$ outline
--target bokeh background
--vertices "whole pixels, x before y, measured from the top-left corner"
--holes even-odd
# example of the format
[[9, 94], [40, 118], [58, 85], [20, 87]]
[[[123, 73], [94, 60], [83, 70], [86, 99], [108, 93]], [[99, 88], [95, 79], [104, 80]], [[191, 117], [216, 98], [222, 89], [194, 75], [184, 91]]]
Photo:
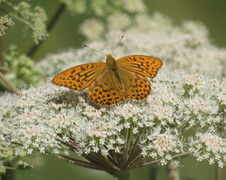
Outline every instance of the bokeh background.
[[[208, 0], [169, 0], [171, 1], [163, 0], [144, 0], [145, 5], [147, 8], [149, 13], [152, 14], [155, 12], [159, 12], [168, 17], [172, 20], [175, 25], [179, 24], [185, 20], [190, 20], [199, 21], [203, 23], [209, 30], [210, 36], [214, 43], [221, 47], [226, 47], [226, 37], [225, 33], [226, 27], [226, 0], [214, 0], [216, 1]], [[64, 11], [63, 15], [60, 18], [52, 30], [48, 39], [44, 42], [42, 46], [36, 53], [34, 57], [37, 61], [38, 60], [44, 57], [49, 53], [54, 53], [70, 48], [68, 47], [78, 48], [82, 47], [86, 38], [79, 33], [79, 25], [88, 17], [83, 17], [78, 15], [74, 15], [69, 11]], [[26, 35], [23, 31], [23, 24], [17, 23], [13, 30], [7, 33], [3, 38], [3, 48], [7, 49], [10, 44], [14, 43], [19, 46], [19, 50], [26, 53], [29, 49], [33, 42], [30, 34], [26, 32]], [[60, 2], [57, 0], [46, 1], [44, 0], [37, 0], [39, 1], [29, 0], [32, 4], [41, 6], [45, 9], [49, 20], [53, 15], [56, 10], [59, 6]], [[86, 16], [92, 16], [90, 13]]]
[[[149, 13], [159, 12], [172, 20], [175, 25], [179, 24], [185, 20], [201, 21], [208, 29], [210, 37], [213, 43], [220, 47], [226, 47], [226, 1], [224, 0], [165, 0], [144, 0], [145, 5], [147, 8]], [[98, 180], [115, 179], [104, 172], [95, 171], [83, 168], [63, 162], [50, 156], [42, 155], [37, 153], [33, 155], [32, 159], [29, 158], [30, 163], [35, 165], [34, 168], [25, 171], [17, 170], [15, 174], [16, 180], [48, 180], [52, 179], [57, 180], [65, 179], [70, 180], [75, 179]], [[81, 48], [87, 39], [79, 32], [79, 26], [87, 17], [73, 14], [69, 11], [65, 10], [51, 31], [49, 36], [34, 55], [33, 58], [36, 62], [40, 60], [50, 53], [55, 53], [66, 50], [69, 48]], [[186, 158], [180, 161], [183, 166], [179, 168], [182, 180], [214, 180], [214, 174], [215, 166], [209, 166], [208, 163], [204, 162], [197, 163], [193, 158]], [[21, 52], [26, 53], [34, 43], [29, 32], [24, 33], [23, 24], [16, 22], [16, 24], [1, 40], [1, 46], [4, 53], [11, 44], [16, 44]], [[152, 170], [148, 167], [137, 169], [132, 171], [132, 179], [151, 179], [153, 176], [153, 171], [156, 171], [157, 179], [159, 180], [166, 179], [166, 169], [163, 167], [154, 168]], [[45, 0], [30, 0], [31, 4], [43, 7], [46, 11], [49, 20], [61, 3], [56, 0], [47, 1]], [[222, 171], [222, 177], [226, 177], [226, 170], [225, 167]], [[92, 16], [92, 14], [88, 14], [87, 16]], [[104, 52], [106, 50], [102, 49], [100, 50]]]

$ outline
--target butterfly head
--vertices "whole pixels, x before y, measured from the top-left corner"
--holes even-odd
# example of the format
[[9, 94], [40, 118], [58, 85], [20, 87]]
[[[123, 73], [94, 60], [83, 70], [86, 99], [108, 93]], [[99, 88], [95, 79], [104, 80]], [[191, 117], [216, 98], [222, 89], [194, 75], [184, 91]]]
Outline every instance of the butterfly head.
[[107, 66], [111, 69], [115, 70], [117, 68], [116, 64], [116, 60], [109, 54], [108, 56], [107, 54], [107, 59], [106, 60]]

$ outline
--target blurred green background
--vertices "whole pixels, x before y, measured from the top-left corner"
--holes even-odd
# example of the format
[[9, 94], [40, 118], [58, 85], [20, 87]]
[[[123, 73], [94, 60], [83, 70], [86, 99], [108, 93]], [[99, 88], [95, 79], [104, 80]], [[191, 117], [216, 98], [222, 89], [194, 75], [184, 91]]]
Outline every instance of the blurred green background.
[[[218, 46], [222, 47], [226, 47], [226, 0], [148, 0], [144, 0], [145, 4], [147, 7], [150, 14], [154, 12], [159, 12], [173, 20], [175, 25], [187, 20], [201, 21], [209, 30], [211, 40]], [[51, 180], [49, 179], [59, 180], [63, 179], [70, 180], [74, 179], [83, 180], [98, 180], [105, 179], [110, 180], [115, 178], [103, 172], [95, 171], [83, 168], [63, 162], [50, 156], [39, 155], [35, 154], [31, 163], [38, 165], [32, 169], [23, 171], [21, 170], [17, 170], [15, 176], [17, 180]], [[38, 61], [43, 58], [49, 53], [54, 53], [65, 50], [71, 47], [76, 48], [82, 47], [85, 41], [85, 37], [80, 34], [78, 30], [79, 24], [83, 21], [83, 17], [74, 15], [68, 11], [65, 11], [53, 28], [50, 35], [38, 50], [34, 56], [34, 59]], [[210, 166], [205, 162], [198, 163], [192, 158], [186, 158], [180, 161], [184, 167], [179, 167], [182, 180], [214, 180], [214, 172], [215, 166]], [[20, 51], [26, 53], [33, 43], [30, 33], [24, 33], [23, 27], [24, 25], [18, 22], [2, 39], [1, 43], [4, 51], [12, 44], [16, 44], [19, 48]], [[59, 6], [59, 1], [55, 0], [48, 1], [44, 0], [30, 0], [31, 3], [35, 5], [39, 5], [45, 9], [49, 19], [51, 18], [56, 10]], [[132, 171], [132, 180], [141, 179], [151, 179], [151, 172], [149, 167], [137, 169]], [[157, 174], [158, 180], [166, 179], [166, 169], [163, 167], [157, 167]], [[226, 167], [222, 171], [222, 177], [226, 177]]]
[[[179, 24], [185, 20], [189, 20], [200, 21], [208, 28], [210, 33], [210, 37], [214, 43], [221, 47], [226, 47], [226, 37], [225, 33], [226, 27], [226, 1], [224, 0], [176, 0], [144, 0], [146, 6], [150, 14], [154, 12], [159, 12], [168, 17], [176, 24]], [[78, 48], [82, 47], [85, 40], [84, 36], [80, 35], [78, 31], [79, 25], [86, 17], [76, 16], [69, 11], [65, 11], [52, 30], [50, 35], [45, 41], [40, 48], [36, 53], [34, 57], [37, 60], [44, 57], [49, 53], [54, 53], [70, 48], [68, 47]], [[19, 46], [19, 50], [25, 53], [28, 51], [33, 42], [30, 34], [23, 32], [23, 24], [17, 23], [13, 30], [10, 30], [3, 38], [3, 48], [6, 50], [9, 45], [13, 43]], [[49, 1], [41, 0], [36, 1], [34, 0], [29, 1], [35, 5], [39, 5], [45, 9], [49, 19], [51, 18], [56, 10], [60, 4], [58, 0], [53, 0]]]

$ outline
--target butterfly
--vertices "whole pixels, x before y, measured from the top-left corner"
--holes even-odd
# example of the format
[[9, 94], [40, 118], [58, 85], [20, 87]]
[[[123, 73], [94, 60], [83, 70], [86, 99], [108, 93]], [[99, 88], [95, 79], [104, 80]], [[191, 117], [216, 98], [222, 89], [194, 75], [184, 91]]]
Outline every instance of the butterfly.
[[125, 101], [125, 99], [139, 100], [143, 100], [149, 95], [151, 90], [151, 86], [150, 81], [145, 77], [153, 78], [156, 76], [158, 71], [161, 67], [163, 63], [158, 59], [153, 57], [142, 55], [132, 55], [123, 57], [117, 60], [110, 55], [107, 55], [106, 63], [103, 62], [91, 63], [80, 65], [70, 68], [62, 72], [56, 76], [52, 80], [53, 84], [67, 87], [73, 90], [81, 91], [88, 87], [88, 96], [91, 102], [101, 106], [110, 106]]

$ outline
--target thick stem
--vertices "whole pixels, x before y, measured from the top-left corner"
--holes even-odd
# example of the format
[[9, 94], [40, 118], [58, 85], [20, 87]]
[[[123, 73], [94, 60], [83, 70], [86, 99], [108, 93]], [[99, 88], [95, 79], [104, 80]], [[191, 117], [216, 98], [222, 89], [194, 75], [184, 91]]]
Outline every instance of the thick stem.
[[130, 180], [130, 171], [128, 170], [122, 170], [118, 172], [116, 176], [117, 176], [119, 180]]
[[172, 166], [172, 164], [168, 164], [167, 166], [167, 170], [168, 180], [180, 180], [179, 175], [178, 169]]
[[222, 179], [221, 176], [221, 169], [218, 165], [217, 163], [215, 166], [215, 180], [221, 180]]
[[149, 171], [150, 173], [150, 180], [157, 180], [157, 167], [158, 166], [155, 165], [151, 166]]
[[[57, 22], [64, 11], [65, 9], [65, 4], [63, 3], [62, 2], [56, 11], [54, 15], [50, 21], [47, 26], [47, 31], [50, 32], [54, 26], [56, 22]], [[42, 45], [43, 41], [42, 41], [38, 44], [34, 44], [29, 50], [27, 54], [28, 56], [32, 57], [40, 46]]]

